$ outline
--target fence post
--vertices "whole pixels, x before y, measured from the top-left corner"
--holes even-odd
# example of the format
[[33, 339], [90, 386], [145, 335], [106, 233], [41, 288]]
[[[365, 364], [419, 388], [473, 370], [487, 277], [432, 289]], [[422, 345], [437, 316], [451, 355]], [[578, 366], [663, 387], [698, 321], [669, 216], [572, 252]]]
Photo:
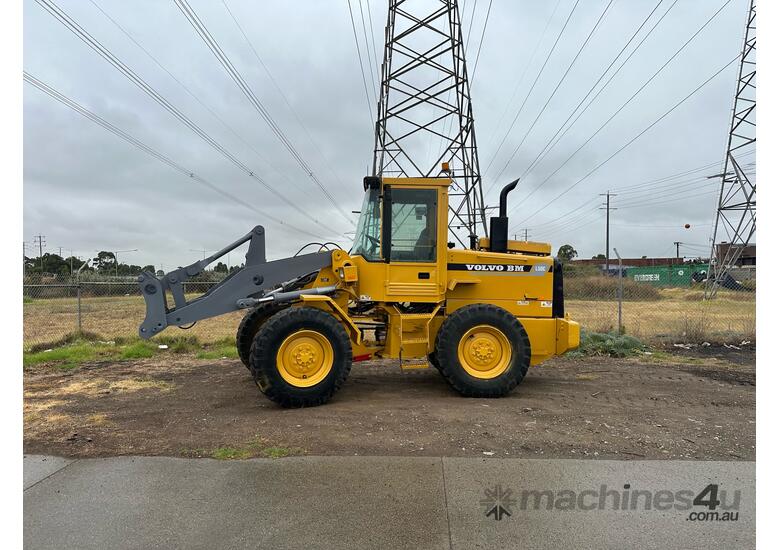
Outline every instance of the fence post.
[[77, 297], [77, 327], [78, 335], [81, 335], [82, 331], [81, 299], [81, 290], [80, 275], [83, 269], [88, 266], [90, 260], [88, 259], [81, 265], [77, 271], [76, 275]]
[[77, 290], [77, 331], [80, 336], [82, 332], [82, 322], [81, 299], [81, 284], [78, 282], [76, 286]]
[[623, 334], [622, 313], [623, 285], [622, 259], [618, 252], [616, 248], [613, 248], [614, 251], [618, 259], [619, 266], [619, 270], [618, 303], [618, 334]]

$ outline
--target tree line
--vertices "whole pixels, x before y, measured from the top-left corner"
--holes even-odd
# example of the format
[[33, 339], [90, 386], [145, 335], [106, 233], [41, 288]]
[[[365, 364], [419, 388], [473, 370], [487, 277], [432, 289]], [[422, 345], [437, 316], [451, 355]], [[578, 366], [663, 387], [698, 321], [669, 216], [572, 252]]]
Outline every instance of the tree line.
[[[52, 253], [44, 253], [41, 257], [24, 257], [24, 271], [26, 275], [41, 275], [48, 274], [63, 278], [74, 276], [84, 264], [85, 260], [72, 256], [65, 257]], [[149, 264], [143, 266], [121, 262], [117, 263], [114, 253], [109, 251], [99, 251], [95, 257], [91, 259], [90, 264], [82, 269], [82, 273], [88, 272], [93, 274], [111, 276], [138, 276], [144, 271], [155, 273], [159, 276], [163, 273], [155, 269], [155, 265]], [[225, 263], [219, 261], [212, 269], [208, 270], [206, 275], [211, 274], [225, 275], [240, 268], [240, 266], [233, 266], [229, 269]]]

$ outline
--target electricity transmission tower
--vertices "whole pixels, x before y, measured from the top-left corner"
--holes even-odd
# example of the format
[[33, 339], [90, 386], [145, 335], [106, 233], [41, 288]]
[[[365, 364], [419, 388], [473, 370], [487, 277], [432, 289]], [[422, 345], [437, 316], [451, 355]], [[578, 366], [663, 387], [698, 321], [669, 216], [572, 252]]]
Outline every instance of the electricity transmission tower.
[[[721, 188], [716, 216], [705, 297], [710, 298], [714, 296], [720, 283], [741, 256], [742, 252], [756, 233], [756, 184], [750, 170], [745, 170], [736, 156], [756, 141], [755, 127], [756, 91], [756, 19], [755, 0], [750, 0], [735, 96], [729, 130], [729, 134], [723, 173], [718, 175], [721, 179]], [[726, 244], [719, 246], [719, 240]]]
[[465, 230], [471, 248], [476, 248], [477, 233], [487, 234], [487, 230], [470, 92], [458, 4], [458, 0], [440, 0], [425, 2], [405, 0], [390, 0], [386, 29], [376, 126], [373, 174], [391, 177], [436, 177], [442, 173], [442, 163], [447, 163], [453, 184], [450, 190], [449, 223], [450, 234], [465, 247], [462, 237]]

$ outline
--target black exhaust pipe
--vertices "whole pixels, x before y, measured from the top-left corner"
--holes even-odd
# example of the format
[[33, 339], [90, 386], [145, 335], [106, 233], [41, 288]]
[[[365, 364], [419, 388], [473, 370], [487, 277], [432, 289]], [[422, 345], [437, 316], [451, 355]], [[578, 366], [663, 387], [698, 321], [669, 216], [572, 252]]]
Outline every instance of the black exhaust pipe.
[[499, 213], [499, 217], [491, 217], [490, 224], [490, 251], [503, 253], [507, 252], [508, 238], [507, 198], [508, 193], [516, 187], [519, 181], [519, 178], [504, 186], [500, 194]]

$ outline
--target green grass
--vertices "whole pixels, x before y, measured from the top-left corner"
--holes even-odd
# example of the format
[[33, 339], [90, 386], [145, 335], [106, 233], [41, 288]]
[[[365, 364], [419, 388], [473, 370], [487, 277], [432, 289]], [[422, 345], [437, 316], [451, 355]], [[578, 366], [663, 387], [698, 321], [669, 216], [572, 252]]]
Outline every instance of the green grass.
[[262, 450], [263, 455], [268, 458], [281, 458], [289, 456], [293, 454], [297, 454], [298, 450], [284, 447], [271, 446]]
[[646, 349], [643, 343], [637, 338], [627, 335], [621, 335], [613, 333], [601, 333], [582, 331], [580, 347], [568, 354], [572, 356], [600, 356], [625, 357], [638, 354], [642, 352]]
[[[194, 336], [160, 336], [150, 341], [142, 340], [136, 337], [128, 338], [118, 338], [110, 342], [101, 342], [95, 335], [84, 333], [81, 335], [71, 334], [46, 348], [40, 347], [24, 352], [23, 366], [27, 367], [42, 364], [50, 364], [58, 368], [68, 370], [88, 362], [144, 359], [163, 353], [194, 353], [197, 359], [220, 359], [224, 357], [232, 359], [238, 358], [234, 340], [225, 338], [212, 344], [204, 345]], [[167, 345], [168, 349], [159, 349], [160, 344]]]
[[305, 450], [294, 447], [286, 447], [275, 445], [266, 447], [267, 441], [258, 436], [243, 445], [237, 446], [225, 446], [219, 447], [209, 452], [200, 450], [183, 453], [187, 456], [193, 456], [197, 457], [208, 456], [215, 459], [222, 460], [239, 460], [258, 457], [277, 459], [296, 455], [303, 454]]
[[121, 346], [121, 351], [119, 357], [122, 359], [137, 359], [153, 357], [158, 350], [156, 345], [147, 341], [139, 341], [125, 346]]
[[250, 450], [243, 448], [225, 447], [221, 447], [216, 449], [211, 453], [211, 457], [220, 460], [232, 460], [249, 458], [253, 455]]
[[83, 363], [97, 360], [101, 358], [109, 359], [114, 357], [116, 353], [115, 346], [90, 342], [86, 342], [77, 342], [53, 349], [29, 353], [25, 353], [23, 359], [23, 365], [26, 367], [46, 363], [55, 363], [59, 368], [70, 369]]
[[168, 350], [174, 353], [180, 354], [196, 352], [203, 347], [196, 335], [177, 335], [173, 336], [167, 335], [158, 335], [153, 341], [155, 345], [160, 344], [168, 346]]

